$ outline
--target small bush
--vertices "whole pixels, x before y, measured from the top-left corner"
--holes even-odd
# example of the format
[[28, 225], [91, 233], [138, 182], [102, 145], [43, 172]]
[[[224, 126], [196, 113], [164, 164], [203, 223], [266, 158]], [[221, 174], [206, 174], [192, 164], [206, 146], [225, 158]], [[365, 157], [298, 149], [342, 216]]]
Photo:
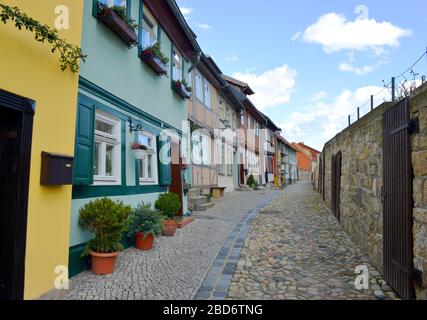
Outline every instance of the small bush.
[[134, 209], [131, 215], [131, 223], [129, 229], [128, 236], [131, 237], [138, 233], [144, 233], [145, 238], [149, 236], [149, 235], [158, 236], [161, 234], [163, 225], [163, 218], [159, 212], [152, 209], [150, 204], [141, 203], [136, 209]]
[[132, 211], [131, 206], [126, 206], [120, 201], [114, 202], [110, 199], [104, 198], [89, 202], [79, 210], [79, 225], [83, 230], [87, 230], [93, 233], [94, 237], [88, 244], [82, 255], [88, 255], [91, 250], [98, 253], [108, 253], [119, 252], [123, 250], [123, 247], [120, 242], [123, 233], [126, 232], [129, 225], [129, 217]]
[[180, 202], [178, 195], [173, 193], [164, 193], [166, 194], [161, 194], [155, 204], [156, 209], [161, 211], [161, 212], [167, 219], [171, 220], [174, 218], [178, 211], [181, 205]]
[[254, 188], [257, 184], [257, 183], [253, 175], [250, 175], [247, 180], [247, 184], [250, 188]]

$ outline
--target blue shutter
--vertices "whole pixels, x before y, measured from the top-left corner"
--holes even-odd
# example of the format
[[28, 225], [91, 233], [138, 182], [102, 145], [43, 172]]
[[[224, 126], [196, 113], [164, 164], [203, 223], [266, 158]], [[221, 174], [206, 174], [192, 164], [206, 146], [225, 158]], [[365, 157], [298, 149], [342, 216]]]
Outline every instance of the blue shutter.
[[172, 178], [171, 174], [172, 172], [171, 167], [171, 163], [167, 164], [163, 164], [161, 161], [161, 157], [163, 146], [164, 148], [167, 144], [169, 147], [167, 151], [166, 151], [168, 156], [171, 157], [171, 141], [169, 137], [166, 141], [161, 141], [159, 136], [157, 136], [158, 153], [159, 153], [158, 161], [159, 175], [159, 184], [162, 186], [170, 186], [172, 183]]
[[73, 175], [73, 185], [91, 185], [93, 182], [93, 157], [94, 135], [95, 107], [86, 105], [79, 102], [77, 110], [76, 140], [75, 147], [75, 151]]

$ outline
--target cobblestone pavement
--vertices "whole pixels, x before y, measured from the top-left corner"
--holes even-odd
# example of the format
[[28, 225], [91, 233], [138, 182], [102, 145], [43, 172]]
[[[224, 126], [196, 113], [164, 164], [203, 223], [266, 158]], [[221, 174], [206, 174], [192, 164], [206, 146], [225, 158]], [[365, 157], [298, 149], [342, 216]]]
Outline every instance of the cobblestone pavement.
[[237, 192], [229, 194], [219, 200], [214, 208], [205, 213], [196, 215], [196, 220], [182, 230], [178, 230], [176, 235], [170, 238], [160, 237], [155, 240], [155, 248], [148, 252], [139, 251], [133, 248], [129, 248], [119, 256], [115, 273], [108, 276], [97, 276], [88, 271], [81, 274], [71, 279], [72, 283], [70, 292], [66, 295], [65, 299], [116, 300], [144, 300], [148, 299], [189, 300], [194, 299], [197, 292], [224, 244], [230, 240], [229, 236], [235, 235], [236, 227], [240, 229], [239, 225], [248, 218], [255, 208], [261, 204], [265, 206], [266, 199], [278, 194], [274, 191], [258, 191], [256, 192]]
[[[290, 187], [275, 200], [256, 217], [249, 232], [228, 292], [228, 299], [255, 300], [269, 299], [278, 300], [342, 300], [353, 299], [357, 300], [392, 299], [397, 297], [381, 278], [379, 273], [370, 265], [366, 257], [352, 242], [348, 236], [324, 204], [318, 194], [313, 191], [310, 183], [301, 182]], [[359, 265], [366, 265], [370, 271], [370, 290], [357, 291], [354, 284], [356, 278], [355, 269]]]

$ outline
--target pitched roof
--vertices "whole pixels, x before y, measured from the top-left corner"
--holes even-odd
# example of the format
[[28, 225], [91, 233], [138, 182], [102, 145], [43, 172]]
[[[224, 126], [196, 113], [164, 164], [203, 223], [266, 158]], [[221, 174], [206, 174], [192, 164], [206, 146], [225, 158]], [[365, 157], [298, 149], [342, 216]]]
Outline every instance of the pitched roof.
[[291, 143], [281, 135], [280, 136], [279, 134], [278, 139], [281, 141], [289, 148], [297, 152], [299, 151], [291, 144], [293, 143]]
[[296, 143], [292, 143], [293, 147], [297, 149], [299, 152], [303, 154], [309, 158], [313, 161], [317, 161], [317, 159], [312, 156], [311, 152], [310, 152], [302, 146], [301, 145]]
[[241, 81], [231, 77], [224, 75], [223, 76], [224, 80], [240, 88], [243, 93], [247, 95], [252, 95], [255, 93], [250, 87], [247, 83]]

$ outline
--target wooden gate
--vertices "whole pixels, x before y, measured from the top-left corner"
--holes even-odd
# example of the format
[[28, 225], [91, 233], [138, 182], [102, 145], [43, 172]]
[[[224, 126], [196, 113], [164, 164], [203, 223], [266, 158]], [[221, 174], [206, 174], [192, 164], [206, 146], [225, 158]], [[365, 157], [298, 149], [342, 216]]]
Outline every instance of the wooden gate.
[[412, 230], [413, 226], [412, 213], [413, 204], [412, 193], [413, 172], [411, 163], [410, 136], [411, 124], [409, 99], [405, 99], [383, 114], [383, 132], [384, 136], [383, 157], [383, 186], [382, 198], [383, 202], [384, 242], [384, 278], [396, 292], [404, 299], [412, 299], [414, 295], [414, 289], [412, 281], [413, 267], [413, 247]]
[[341, 191], [341, 173], [342, 159], [342, 155], [341, 151], [332, 157], [331, 169], [332, 175], [331, 183], [332, 187], [332, 209], [333, 213], [338, 220], [339, 222], [340, 220], [340, 203], [341, 195], [340, 197]]

